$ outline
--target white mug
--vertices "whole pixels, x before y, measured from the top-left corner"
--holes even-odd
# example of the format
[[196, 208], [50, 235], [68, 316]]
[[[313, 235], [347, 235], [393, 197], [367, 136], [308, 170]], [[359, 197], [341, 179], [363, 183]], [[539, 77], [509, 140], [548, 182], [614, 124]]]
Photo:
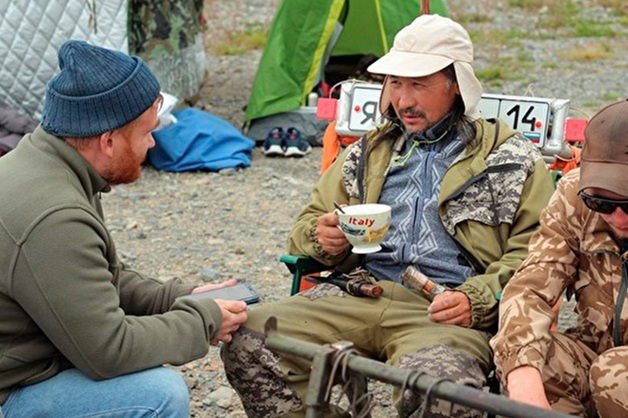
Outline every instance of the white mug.
[[348, 206], [342, 208], [343, 212], [336, 211], [340, 221], [339, 226], [352, 246], [352, 252], [360, 254], [371, 253], [381, 250], [380, 244], [388, 231], [391, 223], [391, 207], [383, 204], [361, 204]]

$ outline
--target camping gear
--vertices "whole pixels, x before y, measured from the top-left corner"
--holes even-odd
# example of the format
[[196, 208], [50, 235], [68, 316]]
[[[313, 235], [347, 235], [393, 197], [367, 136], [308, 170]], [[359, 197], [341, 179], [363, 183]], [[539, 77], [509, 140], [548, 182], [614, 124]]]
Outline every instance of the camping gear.
[[240, 131], [224, 120], [207, 112], [192, 108], [187, 108], [173, 113], [177, 122], [171, 125], [153, 132], [156, 145], [148, 151], [149, 162], [157, 169], [173, 172], [193, 171], [195, 170], [218, 171], [229, 168], [235, 168], [250, 167], [250, 154], [255, 142], [241, 134]]
[[41, 113], [46, 83], [51, 79], [57, 69], [57, 51], [64, 41], [70, 39], [85, 40], [96, 45], [141, 56], [155, 74], [163, 90], [183, 99], [194, 97], [202, 83], [207, 67], [203, 38], [201, 19], [203, 4], [196, 0], [174, 0], [166, 2], [153, 2], [146, 0], [58, 0], [49, 2], [37, 0], [2, 0], [0, 4], [0, 96], [10, 106], [38, 119]]
[[[320, 144], [327, 121], [317, 121], [315, 106], [305, 106], [309, 96], [313, 91], [323, 98], [329, 90], [324, 86], [331, 86], [337, 81], [359, 76], [370, 62], [387, 52], [397, 32], [410, 23], [421, 13], [421, 0], [416, 0], [283, 0], [280, 5], [273, 20], [252, 88], [245, 116], [249, 137], [262, 142], [272, 128], [295, 126], [313, 144]], [[447, 17], [447, 10], [442, 0], [431, 0], [431, 12]], [[291, 118], [290, 123], [283, 123], [286, 118]]]

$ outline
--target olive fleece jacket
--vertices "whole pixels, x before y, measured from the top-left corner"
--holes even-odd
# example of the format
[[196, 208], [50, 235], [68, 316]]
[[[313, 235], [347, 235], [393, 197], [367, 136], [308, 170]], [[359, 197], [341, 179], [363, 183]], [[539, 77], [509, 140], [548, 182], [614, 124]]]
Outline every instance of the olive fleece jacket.
[[[442, 181], [439, 199], [439, 215], [447, 231], [458, 244], [465, 257], [477, 273], [455, 289], [464, 292], [471, 302], [472, 329], [496, 331], [499, 298], [503, 288], [528, 254], [528, 240], [539, 226], [539, 216], [554, 190], [553, 184], [540, 153], [530, 141], [510, 128], [503, 121], [489, 121], [481, 119], [475, 122], [477, 136], [449, 168]], [[361, 141], [354, 142], [323, 175], [312, 193], [310, 203], [301, 213], [292, 229], [288, 243], [288, 253], [312, 256], [323, 264], [345, 271], [361, 264], [361, 257], [348, 251], [336, 257], [327, 254], [317, 242], [316, 229], [317, 220], [322, 214], [334, 211], [334, 201], [341, 204], [378, 203], [392, 156], [394, 142], [389, 139], [378, 141], [378, 130], [365, 139], [365, 147]], [[367, 148], [368, 158], [364, 158], [362, 148]]]
[[100, 203], [100, 192], [109, 192], [110, 186], [80, 154], [62, 140], [48, 134], [40, 127], [22, 139], [15, 150], [0, 159], [0, 330], [0, 404], [6, 400], [12, 389], [45, 380], [70, 367], [75, 367], [95, 380], [105, 379], [165, 364], [179, 365], [204, 356], [222, 321], [220, 309], [213, 300], [175, 300], [178, 296], [189, 294], [194, 286], [175, 280], [163, 284], [126, 268], [118, 259], [112, 237], [105, 224]]

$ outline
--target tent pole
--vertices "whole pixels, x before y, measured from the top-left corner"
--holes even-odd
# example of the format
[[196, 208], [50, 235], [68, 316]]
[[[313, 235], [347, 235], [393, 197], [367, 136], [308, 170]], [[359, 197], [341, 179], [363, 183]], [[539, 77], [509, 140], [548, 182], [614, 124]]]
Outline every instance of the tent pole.
[[421, 14], [430, 14], [430, 0], [421, 0]]

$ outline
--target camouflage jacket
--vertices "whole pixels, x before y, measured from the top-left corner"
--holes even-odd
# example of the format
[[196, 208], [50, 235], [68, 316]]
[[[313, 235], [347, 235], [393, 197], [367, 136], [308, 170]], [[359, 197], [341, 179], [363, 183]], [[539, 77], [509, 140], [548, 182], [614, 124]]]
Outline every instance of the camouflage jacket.
[[[577, 303], [578, 324], [565, 332], [586, 343], [596, 353], [601, 353], [614, 346], [613, 333], [616, 304], [622, 280], [627, 281], [628, 253], [620, 254], [619, 244], [613, 239], [610, 228], [600, 215], [588, 209], [577, 194], [579, 177], [579, 168], [569, 172], [561, 181], [547, 208], [541, 214], [541, 229], [531, 238], [529, 256], [505, 289], [501, 303], [499, 333], [491, 340], [500, 374], [505, 377], [512, 369], [522, 366], [532, 366], [542, 371], [550, 340], [550, 325], [555, 316], [551, 309], [566, 289], [568, 297], [575, 295]], [[617, 331], [621, 346], [628, 343], [628, 304], [624, 304], [620, 313], [621, 319]]]
[[[442, 181], [439, 199], [439, 214], [446, 229], [453, 237], [477, 274], [457, 288], [469, 297], [472, 307], [472, 327], [479, 329], [491, 329], [496, 326], [498, 298], [504, 285], [526, 257], [528, 240], [538, 226], [539, 214], [549, 199], [553, 190], [551, 178], [544, 166], [541, 154], [529, 140], [509, 128], [505, 123], [477, 120], [475, 146], [467, 148], [448, 169]], [[386, 178], [387, 169], [393, 153], [393, 141], [377, 141], [377, 130], [373, 135], [349, 146], [333, 165], [324, 173], [314, 190], [309, 204], [301, 213], [291, 232], [288, 251], [293, 254], [307, 254], [327, 265], [347, 270], [360, 264], [360, 257], [349, 253], [333, 257], [323, 251], [316, 239], [316, 222], [319, 216], [334, 210], [333, 201], [352, 204], [377, 202]], [[368, 158], [362, 158], [369, 146]]]

